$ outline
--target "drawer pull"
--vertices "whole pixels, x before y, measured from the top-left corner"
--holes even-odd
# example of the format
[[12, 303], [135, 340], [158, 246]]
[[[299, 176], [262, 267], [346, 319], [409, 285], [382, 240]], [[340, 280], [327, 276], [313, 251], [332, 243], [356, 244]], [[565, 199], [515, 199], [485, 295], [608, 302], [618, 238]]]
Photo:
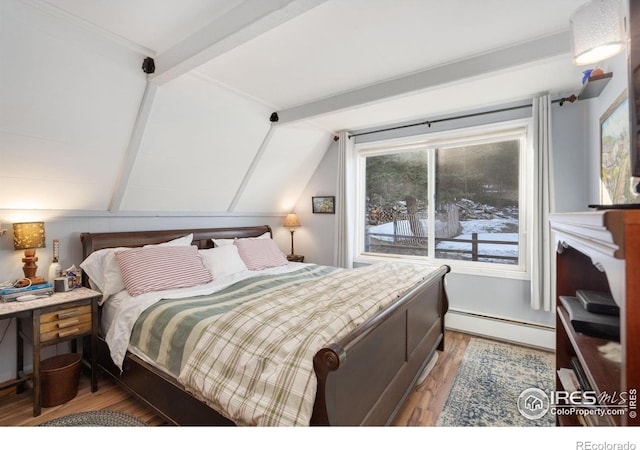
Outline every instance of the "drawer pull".
[[62, 338], [76, 334], [81, 330], [78, 328], [74, 328], [74, 329], [66, 331], [62, 331], [58, 333], [59, 338]]
[[58, 319], [63, 319], [80, 315], [80, 311], [76, 309], [72, 310], [68, 310], [61, 312], [57, 314]]
[[58, 322], [58, 328], [65, 328], [69, 326], [75, 325], [79, 323], [79, 318], [75, 318], [73, 319], [67, 320]]

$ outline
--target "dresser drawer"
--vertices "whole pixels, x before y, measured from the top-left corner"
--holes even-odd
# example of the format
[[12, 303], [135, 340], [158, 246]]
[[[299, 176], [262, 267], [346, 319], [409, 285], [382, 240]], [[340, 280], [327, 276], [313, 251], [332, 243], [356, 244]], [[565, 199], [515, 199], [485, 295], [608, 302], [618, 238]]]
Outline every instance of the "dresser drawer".
[[42, 314], [40, 318], [40, 342], [46, 342], [52, 340], [71, 337], [85, 334], [91, 331], [92, 325], [91, 305], [76, 307], [61, 310], [51, 313]]

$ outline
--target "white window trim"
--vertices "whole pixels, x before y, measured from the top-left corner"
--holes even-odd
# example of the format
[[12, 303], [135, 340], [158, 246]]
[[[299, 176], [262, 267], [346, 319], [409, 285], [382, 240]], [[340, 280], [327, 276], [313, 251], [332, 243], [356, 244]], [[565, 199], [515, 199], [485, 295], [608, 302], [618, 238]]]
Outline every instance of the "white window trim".
[[[354, 262], [366, 264], [392, 259], [415, 262], [431, 266], [449, 265], [454, 273], [525, 280], [530, 280], [530, 246], [529, 231], [533, 222], [533, 212], [531, 208], [533, 201], [533, 173], [532, 118], [501, 122], [493, 124], [378, 141], [355, 144], [353, 148], [356, 163], [354, 177], [357, 188], [357, 198], [355, 203], [356, 231], [354, 242]], [[507, 137], [511, 135], [523, 138], [524, 143], [520, 147], [519, 203], [520, 207], [519, 254], [519, 265], [510, 265], [442, 259], [437, 259], [432, 256], [428, 257], [364, 253], [364, 212], [365, 166], [364, 162], [366, 156], [404, 151], [410, 149], [446, 147], [463, 145], [468, 142], [476, 143], [497, 138]], [[430, 197], [435, 193], [435, 177], [429, 177], [429, 187]], [[429, 237], [429, 248], [434, 248], [435, 236], [430, 228]], [[429, 198], [429, 213], [433, 218], [434, 198]], [[429, 165], [433, 167], [434, 152], [430, 152]]]

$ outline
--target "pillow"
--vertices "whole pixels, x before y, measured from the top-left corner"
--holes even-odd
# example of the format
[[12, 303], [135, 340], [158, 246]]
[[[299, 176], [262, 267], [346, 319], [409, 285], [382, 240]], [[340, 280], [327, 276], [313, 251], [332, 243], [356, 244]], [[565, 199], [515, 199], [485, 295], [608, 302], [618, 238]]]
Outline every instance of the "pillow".
[[220, 247], [199, 250], [199, 253], [203, 259], [203, 263], [210, 271], [215, 279], [216, 278], [226, 275], [230, 275], [242, 271], [247, 270], [247, 267], [239, 255], [238, 248], [234, 245], [228, 245]]
[[236, 241], [240, 240], [263, 239], [271, 239], [271, 235], [270, 232], [266, 232], [261, 235], [257, 237], [247, 238], [220, 239], [211, 239], [214, 244], [216, 247], [220, 247], [228, 245], [233, 245]]
[[79, 265], [85, 273], [90, 278], [90, 283], [101, 292], [105, 292], [105, 283], [104, 276], [106, 260], [107, 256], [117, 250], [122, 250], [127, 249], [124, 247], [117, 248], [108, 248], [99, 250], [92, 253]]
[[173, 240], [157, 244], [148, 244], [142, 247], [144, 248], [154, 247], [161, 246], [191, 246], [193, 239], [193, 233], [189, 234], [179, 238], [173, 239]]
[[[127, 247], [118, 247], [116, 248], [108, 248], [99, 250], [90, 254], [80, 265], [88, 276], [92, 287], [97, 288], [103, 295], [102, 300], [98, 302], [101, 305], [111, 296], [125, 289], [118, 262], [115, 256], [115, 252], [130, 249]], [[193, 233], [179, 238], [159, 244], [151, 244], [143, 247], [170, 246], [190, 246], [193, 240]]]
[[286, 257], [280, 250], [272, 239], [239, 239], [234, 243], [237, 247], [240, 256], [249, 270], [260, 270], [272, 267], [282, 266], [288, 264]]
[[165, 290], [175, 288], [183, 288], [207, 283], [212, 281], [211, 273], [204, 265], [196, 246], [156, 246], [154, 247], [128, 249], [115, 252], [125, 287], [131, 296], [136, 296], [148, 292]]

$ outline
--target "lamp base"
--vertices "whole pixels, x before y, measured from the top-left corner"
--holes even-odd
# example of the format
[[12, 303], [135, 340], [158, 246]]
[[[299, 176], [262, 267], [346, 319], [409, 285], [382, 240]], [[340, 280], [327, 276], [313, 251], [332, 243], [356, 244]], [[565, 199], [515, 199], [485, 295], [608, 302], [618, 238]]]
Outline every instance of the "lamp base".
[[24, 278], [32, 280], [37, 279], [36, 274], [38, 267], [36, 263], [38, 261], [38, 257], [36, 255], [35, 249], [29, 248], [31, 249], [25, 249], [24, 254], [22, 261], [24, 263], [23, 268]]

